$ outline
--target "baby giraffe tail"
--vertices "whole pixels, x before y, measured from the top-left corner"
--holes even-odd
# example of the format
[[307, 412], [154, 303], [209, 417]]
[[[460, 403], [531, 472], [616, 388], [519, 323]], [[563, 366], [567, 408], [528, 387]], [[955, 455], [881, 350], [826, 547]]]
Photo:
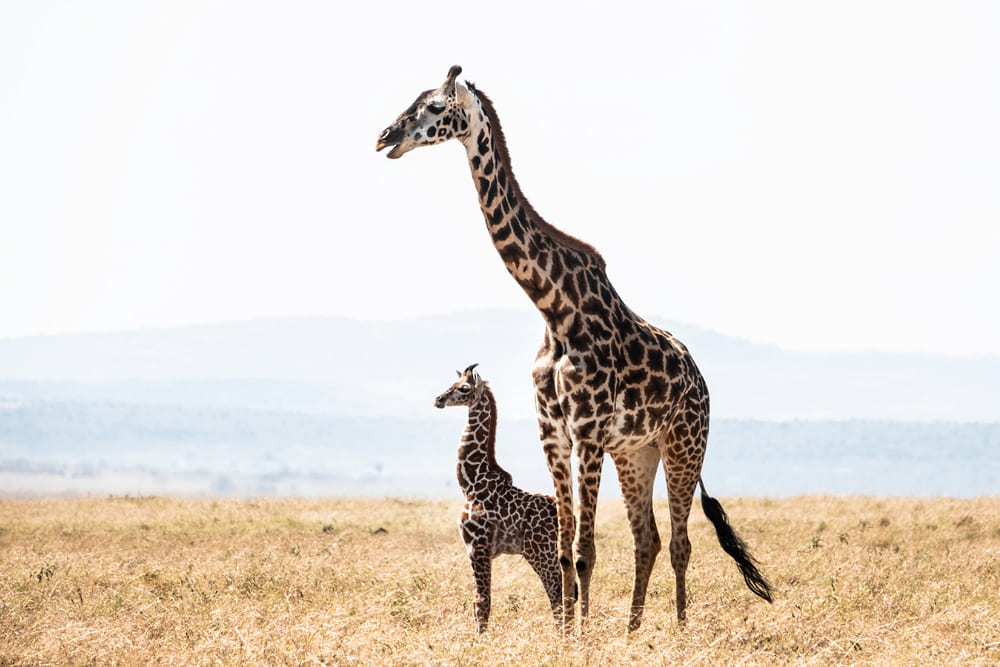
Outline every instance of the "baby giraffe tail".
[[701, 489], [701, 501], [704, 512], [715, 528], [720, 544], [726, 553], [734, 559], [741, 572], [748, 587], [751, 591], [768, 602], [772, 602], [772, 588], [756, 567], [756, 561], [750, 553], [747, 545], [735, 532], [731, 526], [724, 510], [719, 502], [708, 495], [701, 479], [699, 477], [699, 485]]

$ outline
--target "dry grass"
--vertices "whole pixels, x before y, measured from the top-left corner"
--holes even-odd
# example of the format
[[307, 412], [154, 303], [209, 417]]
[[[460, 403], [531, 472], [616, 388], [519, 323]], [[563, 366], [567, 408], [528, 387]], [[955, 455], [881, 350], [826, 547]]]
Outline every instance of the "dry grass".
[[[506, 556], [495, 561], [494, 604], [489, 633], [474, 634], [471, 572], [454, 525], [461, 502], [397, 500], [328, 500], [186, 501], [157, 498], [0, 501], [0, 664], [519, 664], [582, 665], [627, 664], [998, 664], [1000, 655], [1000, 499], [937, 500], [804, 497], [785, 500], [723, 500], [734, 523], [754, 549], [777, 592], [775, 605], [767, 605], [748, 592], [697, 506], [692, 515], [688, 624], [680, 629], [674, 618], [672, 570], [665, 552], [654, 570], [643, 628], [629, 636], [625, 631], [631, 579], [631, 542], [620, 502], [601, 505], [591, 622], [584, 631], [564, 639], [553, 628], [541, 585], [522, 560]], [[661, 502], [657, 516], [668, 516]]]

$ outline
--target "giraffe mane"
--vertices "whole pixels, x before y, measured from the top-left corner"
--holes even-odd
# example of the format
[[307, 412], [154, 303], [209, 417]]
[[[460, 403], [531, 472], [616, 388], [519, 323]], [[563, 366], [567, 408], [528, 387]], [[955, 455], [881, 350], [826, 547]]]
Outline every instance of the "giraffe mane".
[[466, 81], [466, 85], [469, 89], [480, 101], [485, 111], [491, 127], [495, 145], [500, 157], [501, 162], [506, 166], [509, 185], [526, 210], [527, 215], [535, 222], [537, 228], [558, 244], [583, 253], [595, 259], [601, 270], [605, 270], [606, 263], [599, 251], [591, 245], [561, 230], [547, 222], [534, 208], [525, 196], [513, 172], [510, 156], [505, 137], [496, 111], [492, 102], [484, 92], [477, 89], [473, 83]]

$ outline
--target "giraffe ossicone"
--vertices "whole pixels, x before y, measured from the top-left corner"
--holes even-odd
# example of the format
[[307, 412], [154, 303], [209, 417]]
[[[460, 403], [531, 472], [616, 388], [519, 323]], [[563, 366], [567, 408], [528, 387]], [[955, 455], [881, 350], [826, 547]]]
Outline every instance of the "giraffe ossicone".
[[459, 487], [467, 499], [459, 519], [460, 532], [472, 565], [476, 589], [474, 605], [478, 631], [483, 632], [487, 629], [490, 612], [492, 559], [502, 554], [522, 555], [541, 579], [557, 624], [561, 623], [562, 571], [558, 561], [558, 516], [554, 497], [524, 491], [514, 486], [511, 475], [497, 463], [495, 454], [497, 410], [495, 398], [487, 382], [475, 371], [476, 363], [459, 372], [459, 379], [433, 401], [436, 407], [468, 406], [468, 418], [458, 449], [456, 471]]
[[[415, 148], [457, 139], [464, 146], [487, 230], [506, 269], [532, 301], [547, 325], [532, 372], [540, 437], [557, 499], [564, 622], [572, 620], [576, 598], [567, 594], [578, 589], [581, 619], [589, 614], [589, 587], [595, 561], [594, 524], [604, 453], [610, 454], [615, 465], [635, 544], [635, 576], [628, 628], [635, 630], [641, 622], [649, 577], [661, 545], [652, 510], [653, 482], [661, 461], [666, 474], [671, 522], [669, 550], [675, 575], [677, 619], [686, 619], [686, 571], [692, 551], [686, 528], [695, 491], [700, 482], [709, 426], [709, 396], [706, 383], [686, 347], [671, 334], [646, 322], [627, 306], [608, 279], [603, 258], [593, 247], [547, 223], [526, 199], [513, 172], [507, 144], [493, 102], [470, 82], [457, 79], [462, 69], [454, 65], [441, 87], [423, 92], [377, 139], [376, 150], [389, 149], [388, 158], [398, 158]], [[772, 590], [715, 500], [708, 497], [702, 484], [702, 504], [727, 553], [733, 557], [752, 591], [770, 602]], [[574, 510], [572, 452], [577, 454], [578, 516]]]

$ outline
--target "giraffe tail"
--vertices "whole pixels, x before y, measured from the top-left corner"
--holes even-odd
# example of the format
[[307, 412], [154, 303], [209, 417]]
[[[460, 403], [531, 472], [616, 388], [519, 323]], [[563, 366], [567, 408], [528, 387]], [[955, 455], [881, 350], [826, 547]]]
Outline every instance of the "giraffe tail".
[[698, 478], [701, 491], [701, 501], [703, 510], [715, 528], [720, 544], [725, 552], [731, 556], [735, 561], [744, 578], [746, 584], [751, 591], [765, 600], [771, 603], [773, 589], [756, 567], [757, 561], [751, 554], [747, 545], [735, 532], [729, 522], [727, 515], [719, 502], [707, 494], [702, 480]]

